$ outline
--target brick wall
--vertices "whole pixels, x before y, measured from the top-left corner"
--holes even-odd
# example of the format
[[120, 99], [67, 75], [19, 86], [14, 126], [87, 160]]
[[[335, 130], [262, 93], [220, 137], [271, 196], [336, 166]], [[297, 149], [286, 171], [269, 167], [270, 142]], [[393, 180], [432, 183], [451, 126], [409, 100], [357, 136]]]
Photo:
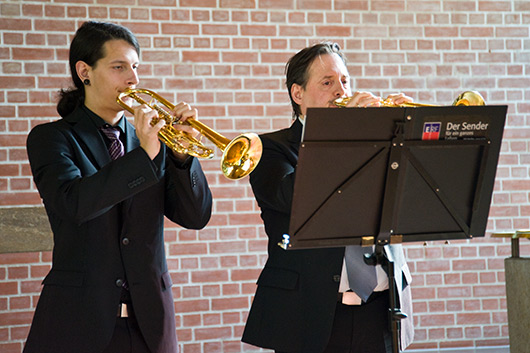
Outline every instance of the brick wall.
[[[136, 33], [142, 45], [141, 86], [157, 90], [173, 101], [186, 101], [197, 107], [202, 121], [230, 138], [241, 132], [264, 132], [290, 125], [290, 105], [283, 84], [285, 61], [299, 49], [324, 39], [337, 40], [347, 53], [353, 88], [383, 95], [400, 90], [422, 102], [449, 105], [462, 90], [478, 89], [490, 104], [508, 104], [509, 110], [489, 222], [488, 231], [529, 228], [530, 204], [529, 200], [530, 74], [530, 1], [499, 0], [493, 1], [405, 0], [387, 1], [321, 0], [145, 0], [81, 1], [42, 0], [0, 1], [0, 208], [41, 204], [30, 174], [25, 151], [25, 137], [32, 126], [55, 118], [55, 92], [69, 85], [67, 60], [68, 44], [77, 27], [86, 19], [107, 20], [123, 24]], [[266, 239], [248, 180], [228, 181], [219, 172], [219, 151], [215, 159], [203, 162], [214, 196], [214, 214], [207, 228], [197, 233], [166, 224], [167, 254], [173, 280], [178, 334], [182, 352], [248, 352], [254, 350], [239, 341], [259, 271], [266, 258]], [[510, 243], [488, 237], [482, 239], [405, 245], [414, 276], [413, 291], [417, 334], [414, 348], [501, 346], [509, 344], [502, 259], [510, 255]], [[0, 254], [0, 352], [21, 352], [41, 287], [40, 283], [50, 267], [50, 252]], [[527, 240], [521, 254], [530, 254]]]

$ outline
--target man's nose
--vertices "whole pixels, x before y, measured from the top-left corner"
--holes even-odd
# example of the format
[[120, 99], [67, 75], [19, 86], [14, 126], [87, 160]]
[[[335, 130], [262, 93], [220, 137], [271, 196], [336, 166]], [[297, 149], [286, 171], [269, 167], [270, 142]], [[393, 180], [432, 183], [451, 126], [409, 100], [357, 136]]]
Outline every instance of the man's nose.
[[138, 74], [137, 70], [131, 70], [131, 75], [128, 80], [128, 85], [137, 85], [139, 82]]
[[335, 93], [336, 97], [342, 97], [346, 95], [347, 95], [348, 91], [347, 87], [344, 87], [344, 85], [340, 84]]

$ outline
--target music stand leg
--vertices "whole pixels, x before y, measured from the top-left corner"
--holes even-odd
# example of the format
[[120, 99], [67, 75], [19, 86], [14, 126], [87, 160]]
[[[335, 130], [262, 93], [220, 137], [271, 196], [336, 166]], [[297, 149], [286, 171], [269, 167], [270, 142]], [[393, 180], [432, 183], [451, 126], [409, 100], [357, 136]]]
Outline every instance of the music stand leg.
[[400, 338], [400, 320], [408, 317], [398, 308], [397, 301], [397, 294], [395, 282], [394, 269], [394, 263], [387, 259], [387, 263], [389, 282], [389, 320], [390, 328], [392, 335], [392, 353], [400, 353], [399, 336]]
[[392, 353], [400, 353], [400, 321], [408, 316], [402, 312], [398, 306], [398, 297], [396, 287], [394, 271], [394, 263], [388, 259], [388, 258], [384, 253], [383, 246], [381, 244], [376, 245], [374, 255], [366, 262], [373, 265], [379, 264], [387, 269], [389, 288], [389, 326], [392, 336]]

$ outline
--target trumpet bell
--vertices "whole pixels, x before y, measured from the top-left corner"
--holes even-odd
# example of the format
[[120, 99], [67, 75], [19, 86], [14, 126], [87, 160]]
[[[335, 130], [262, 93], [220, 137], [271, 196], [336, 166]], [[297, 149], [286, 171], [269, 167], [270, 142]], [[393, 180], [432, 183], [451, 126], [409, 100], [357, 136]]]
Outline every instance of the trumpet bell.
[[479, 92], [475, 91], [465, 91], [458, 96], [453, 103], [454, 106], [458, 106], [462, 105], [467, 106], [480, 106], [485, 105], [485, 101], [483, 97]]
[[224, 175], [230, 179], [239, 179], [244, 177], [252, 172], [261, 158], [262, 150], [263, 149], [261, 140], [257, 134], [253, 133], [245, 133], [233, 139], [225, 148], [221, 160], [221, 168]]

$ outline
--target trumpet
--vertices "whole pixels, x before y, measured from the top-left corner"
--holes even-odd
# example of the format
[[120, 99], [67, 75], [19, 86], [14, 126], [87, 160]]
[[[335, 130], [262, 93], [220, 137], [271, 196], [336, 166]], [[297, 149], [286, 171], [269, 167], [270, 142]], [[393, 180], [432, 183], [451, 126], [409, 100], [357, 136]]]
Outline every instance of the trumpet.
[[[196, 157], [209, 159], [214, 156], [214, 152], [188, 133], [173, 128], [176, 119], [166, 109], [173, 110], [175, 106], [155, 92], [147, 89], [133, 88], [120, 93], [117, 98], [117, 103], [129, 112], [134, 114], [133, 108], [122, 100], [128, 96], [141, 104], [145, 104], [158, 113], [158, 118], [153, 119], [151, 124], [155, 125], [161, 119], [166, 120], [166, 125], [159, 131], [158, 136], [169, 148], [178, 153], [183, 153]], [[244, 133], [231, 140], [218, 133], [196, 119], [187, 119], [183, 124], [189, 125], [198, 131], [220, 149], [223, 153], [221, 160], [221, 168], [224, 175], [229, 179], [240, 179], [251, 173], [259, 163], [263, 149], [261, 140], [256, 133]]]
[[[485, 105], [485, 101], [481, 94], [476, 91], [465, 91], [458, 96], [452, 103], [453, 106], [472, 106]], [[379, 103], [381, 106], [388, 107], [434, 107], [439, 105], [421, 103], [409, 102], [398, 104], [393, 103], [390, 99], [381, 99]], [[346, 107], [353, 97], [343, 97], [336, 99], [333, 103], [340, 107]]]

